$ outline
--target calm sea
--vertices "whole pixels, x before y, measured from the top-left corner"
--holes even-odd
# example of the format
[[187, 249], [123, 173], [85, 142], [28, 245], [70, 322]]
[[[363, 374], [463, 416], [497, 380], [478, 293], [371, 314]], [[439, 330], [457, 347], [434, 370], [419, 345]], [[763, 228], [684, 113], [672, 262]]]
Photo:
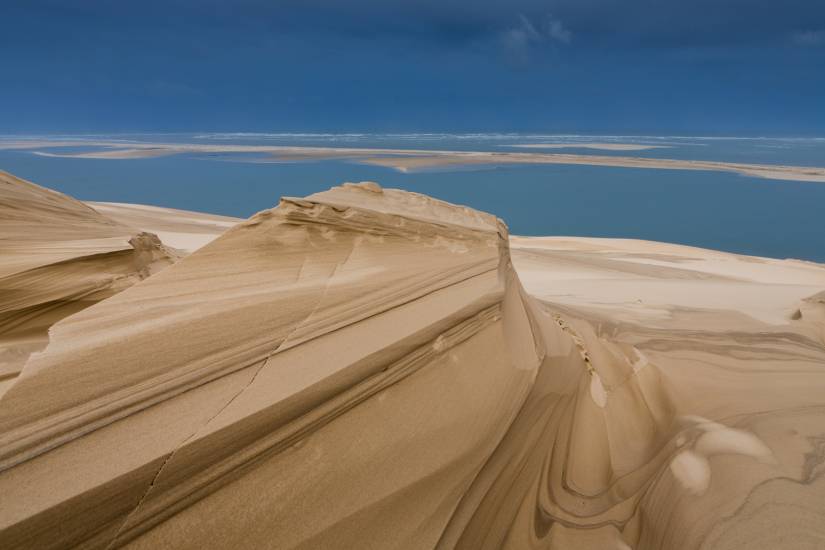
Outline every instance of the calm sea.
[[[417, 191], [494, 213], [505, 220], [513, 234], [619, 237], [664, 241], [761, 256], [804, 259], [825, 262], [825, 184], [758, 179], [729, 173], [561, 165], [489, 167], [408, 173], [342, 161], [282, 163], [254, 163], [248, 155], [193, 155], [131, 160], [72, 159], [37, 156], [28, 151], [0, 150], [0, 169], [85, 200], [143, 203], [245, 217], [276, 204], [280, 196], [303, 196], [345, 181], [375, 180], [385, 186]], [[616, 152], [581, 149], [554, 150], [564, 152], [816, 166], [825, 166], [825, 139], [639, 137], [603, 136], [534, 136], [507, 134], [446, 135], [442, 134], [367, 135], [363, 134], [195, 134], [152, 136], [116, 136], [120, 139], [170, 142], [421, 148], [450, 150], [521, 151], [511, 145], [536, 143], [611, 142], [668, 145], [661, 149]], [[109, 135], [89, 139], [112, 139]]]

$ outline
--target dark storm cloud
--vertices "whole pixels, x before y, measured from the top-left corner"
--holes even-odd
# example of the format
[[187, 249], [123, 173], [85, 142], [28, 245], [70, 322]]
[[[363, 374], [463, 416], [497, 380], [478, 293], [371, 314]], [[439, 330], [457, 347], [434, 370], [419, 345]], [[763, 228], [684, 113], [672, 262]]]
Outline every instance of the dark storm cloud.
[[[608, 41], [627, 46], [644, 45], [663, 47], [708, 45], [762, 44], [780, 42], [799, 30], [825, 28], [825, 3], [817, 0], [636, 0], [479, 0], [441, 1], [357, 0], [344, 2], [329, 0], [324, 1], [264, 2], [244, 1], [233, 10], [250, 17], [258, 17], [276, 26], [299, 28], [307, 26], [335, 31], [372, 35], [376, 33], [401, 33], [451, 42], [474, 41], [513, 27], [525, 19], [533, 24], [550, 16], [582, 39], [581, 43]], [[216, 1], [209, 3], [217, 14], [238, 3]]]
[[4, 0], [0, 2], [0, 68], [6, 78], [0, 90], [0, 131], [31, 129], [196, 129], [494, 130], [653, 130], [657, 128], [732, 131], [825, 132], [825, 113], [821, 107], [825, 84], [825, 7], [823, 0], [422, 0], [139, 0]]
[[765, 44], [781, 42], [792, 36], [816, 36], [817, 30], [825, 28], [825, 2], [814, 0], [609, 0], [298, 0], [269, 1], [253, 0], [179, 0], [130, 2], [114, 2], [103, 0], [76, 0], [72, 2], [53, 0], [3, 2], [11, 13], [39, 14], [46, 17], [62, 16], [68, 19], [98, 19], [114, 26], [155, 26], [170, 23], [193, 27], [268, 29], [279, 32], [305, 32], [350, 34], [356, 36], [400, 35], [447, 43], [468, 43], [495, 36], [526, 21], [535, 26], [549, 17], [580, 38], [580, 44], [611, 42], [617, 45], [663, 47], [708, 45]]

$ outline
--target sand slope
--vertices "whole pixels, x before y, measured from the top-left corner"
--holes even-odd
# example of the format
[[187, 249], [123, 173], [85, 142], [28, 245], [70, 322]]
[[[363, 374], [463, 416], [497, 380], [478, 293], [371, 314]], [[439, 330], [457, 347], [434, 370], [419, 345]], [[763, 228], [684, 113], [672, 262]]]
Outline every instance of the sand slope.
[[[506, 230], [495, 218], [418, 195], [365, 185], [344, 187], [303, 199], [284, 199], [278, 208], [260, 213], [167, 270], [54, 326], [48, 351], [29, 362], [19, 380], [0, 402], [0, 488], [14, 506], [3, 510], [1, 539], [6, 546], [135, 545], [287, 547], [299, 545], [382, 547], [391, 539], [434, 546], [462, 495], [516, 413], [535, 374], [539, 353], [506, 252]], [[352, 512], [385, 526], [365, 537]], [[23, 481], [41, 479], [46, 471], [51, 482], [40, 490]], [[227, 515], [206, 529], [202, 513]], [[325, 509], [316, 522], [302, 519], [312, 508]], [[264, 481], [268, 488], [250, 501], [249, 490]]]
[[240, 220], [232, 218], [163, 208], [109, 203], [85, 203], [0, 171], [0, 311], [0, 396], [7, 390], [30, 354], [43, 349], [48, 341], [48, 328], [57, 321], [117, 293], [210, 241]]
[[362, 182], [299, 199], [285, 198], [277, 208], [256, 214], [174, 265], [56, 324], [47, 350], [30, 358], [17, 382], [0, 401], [0, 545], [4, 548], [467, 548], [647, 548], [820, 548], [825, 540], [825, 369], [825, 266], [802, 262], [766, 260], [656, 243], [569, 238], [509, 240], [505, 225], [492, 216], [418, 195]]
[[[512, 238], [512, 258], [527, 291], [540, 299], [548, 356], [515, 423], [480, 477], [489, 480], [471, 507], [473, 517], [442, 547], [479, 548], [819, 548], [825, 541], [825, 483], [822, 478], [825, 425], [825, 298], [825, 266], [804, 262], [769, 260], [666, 244], [606, 239], [560, 238]], [[554, 323], [566, 336], [550, 329]]]
[[0, 395], [9, 387], [29, 355], [43, 348], [48, 341], [48, 329], [54, 322], [110, 296], [171, 263], [178, 255], [164, 247], [156, 236], [107, 217], [81, 202], [0, 171], [0, 298]]

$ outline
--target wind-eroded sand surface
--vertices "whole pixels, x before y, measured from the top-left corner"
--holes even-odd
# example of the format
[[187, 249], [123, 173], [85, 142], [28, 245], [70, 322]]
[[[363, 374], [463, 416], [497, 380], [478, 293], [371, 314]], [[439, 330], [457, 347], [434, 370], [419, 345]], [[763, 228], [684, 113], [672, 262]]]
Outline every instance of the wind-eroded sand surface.
[[237, 219], [156, 208], [109, 204], [89, 205], [0, 171], [0, 396], [8, 388], [31, 353], [42, 350], [48, 342], [48, 329], [56, 321], [115, 294], [172, 263], [180, 257], [214, 238]]
[[[312, 160], [346, 159], [356, 162], [391, 168], [403, 172], [428, 169], [480, 165], [525, 164], [563, 164], [658, 169], [721, 171], [768, 179], [825, 182], [825, 167], [814, 167], [693, 160], [561, 153], [523, 152], [487, 152], [365, 148], [306, 147], [257, 145], [163, 143], [150, 143], [111, 141], [88, 141], [0, 140], [0, 149], [28, 149], [72, 147], [91, 147], [99, 150], [65, 153], [50, 151], [32, 151], [36, 154], [45, 156], [94, 159], [137, 159], [182, 154], [227, 155], [258, 155], [232, 158], [242, 162], [278, 162]], [[665, 146], [613, 143], [571, 144], [514, 145], [513, 147], [565, 148], [580, 147], [595, 149], [628, 151], [660, 148]]]
[[[30, 357], [0, 403], [0, 548], [238, 548], [637, 549], [822, 548], [825, 533], [825, 266], [804, 262], [769, 260], [649, 242], [570, 238], [509, 238], [505, 224], [489, 214], [366, 182], [346, 185], [303, 198], [285, 198], [163, 270], [53, 325], [47, 349]], [[146, 227], [197, 234], [207, 224], [224, 228], [230, 221], [128, 205], [99, 205], [99, 215]]]

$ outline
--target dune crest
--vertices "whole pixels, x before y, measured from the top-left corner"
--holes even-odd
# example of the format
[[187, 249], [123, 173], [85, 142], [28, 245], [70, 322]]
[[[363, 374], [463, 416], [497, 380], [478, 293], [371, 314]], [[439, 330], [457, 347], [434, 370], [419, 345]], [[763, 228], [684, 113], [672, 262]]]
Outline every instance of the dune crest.
[[[811, 291], [825, 285], [825, 269], [814, 264], [776, 263], [682, 247], [609, 244], [592, 240], [511, 239], [503, 222], [490, 215], [418, 194], [353, 182], [303, 198], [284, 198], [276, 208], [260, 212], [165, 270], [54, 325], [48, 348], [32, 358], [0, 404], [0, 547], [142, 548], [691, 548], [778, 547], [815, 547], [824, 540], [821, 440], [825, 386], [821, 295]], [[687, 307], [677, 286], [728, 297], [723, 308]], [[766, 307], [752, 304], [753, 294], [776, 294]], [[601, 283], [612, 287], [614, 301], [592, 293]]]
[[[19, 496], [28, 506], [5, 514], [4, 540], [13, 544], [155, 544], [179, 518], [188, 524], [188, 511], [238, 497], [242, 485], [284, 467], [283, 461], [317, 467], [245, 507], [246, 520], [206, 537], [229, 543], [266, 515], [276, 523], [297, 521], [298, 502], [321, 504], [329, 490], [350, 495], [322, 521], [275, 534], [262, 530], [257, 543], [285, 547], [318, 538], [335, 540], [353, 510], [382, 512], [378, 503], [410, 493], [422, 498], [410, 511], [419, 521], [392, 520], [411, 540], [423, 536], [435, 544], [448, 515], [517, 412], [535, 374], [540, 353], [507, 252], [507, 229], [495, 217], [419, 195], [366, 184], [345, 186], [302, 199], [285, 198], [277, 208], [257, 214], [167, 270], [54, 326], [48, 350], [28, 363], [23, 375], [0, 402], [1, 484], [10, 491], [22, 490], [19, 480], [85, 457], [87, 477], [66, 470], [51, 477], [57, 490]], [[329, 481], [341, 487], [323, 486], [324, 464], [344, 468], [354, 476]], [[368, 479], [382, 468], [388, 483], [369, 486]], [[324, 452], [308, 442], [318, 435], [332, 448]], [[134, 438], [136, 433], [146, 433], [146, 439], [126, 446], [112, 443]], [[100, 501], [103, 494], [116, 495], [117, 506]], [[475, 429], [463, 430], [461, 419], [472, 420]], [[79, 500], [87, 505], [65, 509], [65, 503]], [[433, 401], [422, 409], [421, 394]], [[431, 516], [436, 502], [443, 512]], [[58, 516], [63, 529], [53, 530]]]

